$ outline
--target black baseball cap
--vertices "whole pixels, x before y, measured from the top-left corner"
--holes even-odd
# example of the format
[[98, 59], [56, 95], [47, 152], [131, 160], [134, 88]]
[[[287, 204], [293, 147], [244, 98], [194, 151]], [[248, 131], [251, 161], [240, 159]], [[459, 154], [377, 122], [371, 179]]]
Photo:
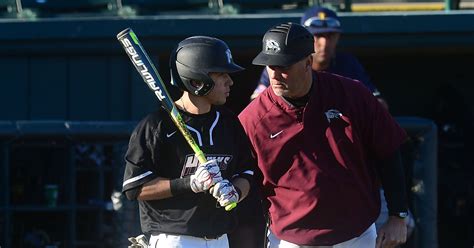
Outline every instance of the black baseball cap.
[[342, 31], [340, 21], [336, 13], [333, 11], [327, 8], [316, 6], [307, 10], [304, 14], [301, 19], [301, 24], [309, 30], [313, 34], [318, 34], [334, 32], [337, 33], [341, 33]]
[[267, 31], [264, 36], [262, 42], [262, 51], [254, 58], [252, 62], [255, 65], [270, 66], [280, 66], [285, 67], [294, 64], [310, 54], [314, 53], [314, 37], [306, 28], [299, 24], [289, 22], [291, 23], [284, 23], [274, 26]]

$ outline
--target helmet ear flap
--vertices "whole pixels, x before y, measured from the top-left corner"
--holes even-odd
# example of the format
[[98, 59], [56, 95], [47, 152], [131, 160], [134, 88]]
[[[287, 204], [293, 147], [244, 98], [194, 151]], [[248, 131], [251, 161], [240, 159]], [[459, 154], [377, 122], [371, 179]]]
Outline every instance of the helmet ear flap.
[[[181, 90], [186, 91], [194, 95], [203, 96], [207, 95], [214, 86], [214, 81], [205, 73], [201, 71], [197, 71], [189, 66], [184, 64], [179, 61], [175, 61], [174, 65], [176, 69], [174, 75], [176, 79], [175, 86], [179, 87]], [[193, 83], [195, 82], [200, 82], [197, 84]]]
[[195, 95], [202, 95], [201, 90], [205, 87], [205, 83], [202, 81], [191, 79], [189, 81], [189, 85], [193, 86], [192, 87], [196, 89], [194, 92]]
[[171, 79], [171, 85], [172, 85], [178, 88], [182, 91], [186, 91], [194, 95], [203, 96], [207, 94], [213, 88], [214, 84], [211, 78], [207, 75], [199, 75], [202, 74], [198, 72], [194, 72], [194, 70], [186, 65], [181, 63], [177, 60], [178, 54], [185, 46], [180, 43], [173, 51], [170, 56], [169, 64]]

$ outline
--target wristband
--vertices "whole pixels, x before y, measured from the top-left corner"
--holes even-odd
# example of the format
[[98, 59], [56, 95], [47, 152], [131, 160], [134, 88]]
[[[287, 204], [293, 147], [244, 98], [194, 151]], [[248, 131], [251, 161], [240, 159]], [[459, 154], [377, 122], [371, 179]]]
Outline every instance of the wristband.
[[254, 178], [253, 174], [244, 173], [240, 173], [236, 175], [231, 179], [234, 180], [236, 178], [242, 178], [246, 180], [252, 185], [252, 184], [254, 180]]
[[235, 190], [236, 191], [238, 195], [238, 199], [240, 200], [242, 195], [242, 191], [236, 186], [234, 186]]
[[187, 193], [193, 192], [191, 188], [190, 181], [190, 177], [186, 177], [188, 178], [179, 178], [170, 180], [170, 190], [172, 195], [175, 196]]
[[397, 217], [401, 219], [405, 219], [409, 215], [407, 211], [403, 211], [401, 212], [389, 212], [389, 216], [393, 216]]

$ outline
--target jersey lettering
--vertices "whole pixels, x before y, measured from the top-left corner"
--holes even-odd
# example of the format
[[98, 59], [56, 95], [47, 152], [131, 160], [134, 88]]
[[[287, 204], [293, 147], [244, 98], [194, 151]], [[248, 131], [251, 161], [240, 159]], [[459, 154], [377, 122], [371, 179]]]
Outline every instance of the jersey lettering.
[[[181, 177], [185, 177], [193, 174], [196, 170], [200, 163], [197, 157], [193, 154], [190, 154], [186, 156], [181, 174]], [[231, 162], [233, 157], [232, 155], [214, 154], [210, 154], [206, 156], [207, 161], [208, 160], [217, 160], [219, 166], [221, 171], [222, 171], [226, 170], [228, 166]]]

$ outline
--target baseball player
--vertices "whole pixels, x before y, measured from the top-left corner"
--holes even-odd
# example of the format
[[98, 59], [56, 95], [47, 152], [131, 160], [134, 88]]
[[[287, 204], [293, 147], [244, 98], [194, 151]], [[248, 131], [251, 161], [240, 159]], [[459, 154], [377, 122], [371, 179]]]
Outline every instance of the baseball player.
[[[305, 26], [314, 36], [314, 45], [315, 53], [313, 53], [313, 62], [312, 67], [314, 71], [325, 71], [358, 80], [364, 84], [382, 103], [385, 103], [376, 87], [371, 82], [363, 67], [360, 63], [357, 58], [350, 54], [336, 51], [337, 46], [342, 30], [340, 21], [336, 13], [329, 9], [319, 6], [315, 6], [306, 11], [301, 18], [301, 25]], [[270, 81], [266, 70], [263, 70], [258, 84], [250, 98], [253, 99], [270, 85]]]
[[[408, 139], [405, 132], [365, 86], [354, 80], [325, 72], [314, 72], [312, 68], [314, 47], [314, 36], [303, 26], [293, 23], [283, 23], [270, 28], [264, 35], [262, 50], [253, 60], [253, 64], [266, 66], [271, 86], [265, 90], [240, 113], [239, 118], [252, 144], [263, 179], [260, 183], [268, 208], [270, 219], [268, 240], [270, 248], [324, 247], [345, 248], [393, 247], [406, 241], [406, 227], [404, 219], [407, 215], [405, 184], [399, 148]], [[380, 211], [379, 179], [385, 189], [390, 217], [378, 239], [374, 223]]]
[[[139, 204], [142, 232], [150, 237], [149, 247], [228, 247], [227, 233], [235, 227], [234, 211], [226, 211], [224, 207], [243, 200], [248, 192], [253, 173], [250, 169], [255, 166], [248, 141], [237, 117], [223, 106], [230, 93], [230, 88], [234, 83], [228, 74], [244, 70], [240, 66], [234, 63], [229, 48], [221, 39], [203, 36], [194, 36], [181, 41], [173, 52], [170, 61], [172, 84], [183, 91], [183, 96], [175, 102], [185, 122], [193, 137], [206, 155], [208, 162], [201, 164], [164, 109], [160, 109], [144, 118], [137, 126], [131, 136], [125, 158], [126, 162], [123, 185], [123, 191], [130, 200], [138, 200]], [[139, 241], [131, 240], [134, 245]]]

